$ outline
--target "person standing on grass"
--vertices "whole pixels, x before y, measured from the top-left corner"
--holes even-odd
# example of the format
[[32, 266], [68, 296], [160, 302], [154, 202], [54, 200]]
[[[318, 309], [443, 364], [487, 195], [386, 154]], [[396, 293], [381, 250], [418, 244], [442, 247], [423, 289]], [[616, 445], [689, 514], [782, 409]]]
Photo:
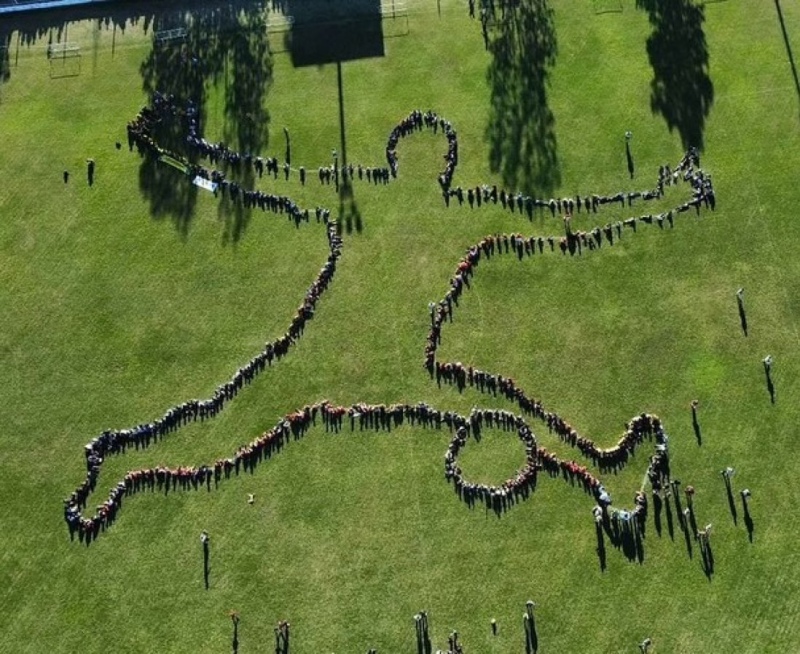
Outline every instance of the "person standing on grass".
[[95, 167], [95, 162], [91, 157], [86, 160], [87, 164], [87, 178], [89, 186], [92, 186], [94, 181]]

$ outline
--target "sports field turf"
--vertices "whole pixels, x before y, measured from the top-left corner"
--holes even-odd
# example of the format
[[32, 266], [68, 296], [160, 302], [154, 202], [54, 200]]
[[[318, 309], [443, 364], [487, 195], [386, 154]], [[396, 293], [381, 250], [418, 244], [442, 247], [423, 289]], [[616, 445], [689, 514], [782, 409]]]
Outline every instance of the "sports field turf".
[[[279, 618], [292, 623], [292, 652], [414, 652], [414, 613], [428, 610], [435, 650], [457, 628], [467, 654], [524, 652], [521, 617], [526, 599], [535, 599], [540, 653], [634, 652], [643, 637], [653, 638], [652, 652], [792, 652], [800, 636], [797, 475], [800, 261], [795, 261], [800, 159], [800, 4], [786, 0], [724, 0], [693, 12], [689, 1], [526, 0], [490, 27], [491, 56], [465, 2], [407, 0], [382, 22], [383, 40], [366, 20], [355, 37], [298, 26], [290, 44], [281, 17], [248, 2], [230, 11], [159, 9], [136, 3], [64, 14], [0, 20], [0, 348], [4, 377], [0, 390], [4, 430], [0, 452], [0, 652], [222, 652], [232, 650], [230, 610], [240, 611], [239, 652], [267, 651]], [[443, 458], [450, 433], [407, 426], [392, 431], [327, 434], [321, 425], [256, 469], [208, 492], [142, 493], [127, 499], [114, 525], [88, 547], [69, 537], [61, 503], [86, 475], [83, 446], [101, 431], [150, 422], [175, 403], [205, 397], [271, 340], [281, 336], [328, 253], [322, 224], [294, 224], [270, 213], [240, 211], [189, 184], [173, 166], [150, 166], [127, 147], [125, 128], [156, 89], [201, 101], [206, 137], [282, 159], [288, 127], [294, 164], [309, 168], [309, 182], [262, 179], [258, 188], [290, 196], [303, 207], [327, 206], [342, 222], [343, 249], [335, 277], [298, 344], [211, 421], [189, 425], [155, 446], [106, 460], [89, 513], [130, 468], [197, 465], [228, 456], [299, 407], [326, 399], [337, 404], [419, 402], [466, 414], [474, 407], [517, 410], [502, 398], [436, 383], [422, 367], [430, 303], [442, 298], [465, 249], [489, 233], [563, 234], [562, 220], [538, 209], [532, 221], [500, 207], [444, 206], [436, 179], [447, 144], [441, 134], [418, 133], [399, 142], [399, 177], [386, 186], [355, 182], [352, 198], [341, 199], [315, 175], [335, 149], [353, 163], [382, 166], [388, 133], [411, 109], [434, 110], [458, 131], [459, 159], [453, 185], [492, 184], [546, 198], [653, 188], [660, 164], [676, 165], [689, 144], [701, 145], [701, 164], [714, 180], [717, 210], [683, 213], [673, 229], [650, 226], [581, 256], [497, 257], [480, 263], [439, 348], [442, 359], [503, 373], [602, 446], [616, 443], [625, 422], [644, 410], [660, 415], [668, 432], [673, 476], [696, 487], [695, 507], [701, 526], [712, 522], [713, 574], [704, 574], [696, 542], [690, 559], [679, 523], [647, 524], [643, 563], [630, 562], [607, 542], [606, 570], [599, 563], [589, 494], [541, 473], [534, 494], [501, 516], [463, 504], [443, 477]], [[463, 449], [464, 474], [498, 484], [523, 465], [519, 440], [497, 429]], [[595, 470], [620, 506], [629, 507], [642, 482], [653, 445], [647, 441], [618, 475]], [[572, 218], [577, 230], [648, 211], [640, 204]], [[567, 459], [581, 456], [530, 418], [539, 443]], [[186, 57], [177, 42], [154, 47], [153, 33], [188, 25]], [[58, 40], [80, 44], [80, 58], [47, 59], [47, 44]], [[287, 1], [285, 12], [319, 24], [319, 5]], [[211, 533], [209, 589], [204, 589], [201, 530]], [[719, 471], [734, 466], [735, 523]], [[737, 493], [751, 489], [752, 543]], [[742, 286], [749, 333], [742, 334], [734, 293]], [[772, 355], [775, 401], [771, 403], [761, 359]], [[635, 174], [628, 178], [624, 134], [630, 129]], [[86, 158], [97, 161], [96, 183], [86, 184]], [[688, 406], [698, 399], [699, 440]], [[664, 17], [660, 5], [685, 8]]]

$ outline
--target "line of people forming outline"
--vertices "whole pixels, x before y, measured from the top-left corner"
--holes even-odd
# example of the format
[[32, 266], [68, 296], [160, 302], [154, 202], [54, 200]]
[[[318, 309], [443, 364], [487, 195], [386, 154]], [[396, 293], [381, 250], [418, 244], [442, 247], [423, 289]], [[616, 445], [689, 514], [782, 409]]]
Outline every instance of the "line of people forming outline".
[[[212, 418], [261, 372], [290, 351], [313, 316], [319, 300], [333, 279], [343, 243], [327, 209], [316, 207], [316, 219], [324, 224], [330, 253], [283, 336], [267, 343], [265, 348], [218, 387], [210, 399], [186, 401], [169, 409], [161, 418], [128, 429], [104, 431], [85, 446], [87, 473], [81, 485], [64, 501], [64, 514], [70, 533], [88, 544], [114, 521], [124, 497], [143, 490], [211, 489], [212, 480], [215, 485], [281, 450], [293, 438], [301, 437], [320, 418], [328, 431], [339, 432], [347, 415], [351, 427], [385, 429], [407, 422], [429, 428], [449, 428], [454, 435], [445, 457], [445, 477], [468, 505], [481, 502], [498, 513], [531, 492], [539, 470], [567, 479], [592, 494], [604, 516], [611, 504], [610, 494], [586, 467], [574, 461], [565, 461], [538, 445], [532, 431], [523, 418], [506, 411], [475, 410], [468, 416], [439, 411], [423, 403], [413, 404], [333, 406], [326, 401], [308, 405], [281, 418], [274, 427], [229, 457], [198, 467], [157, 467], [130, 471], [89, 518], [84, 513], [105, 457], [132, 449], [145, 448], [190, 422]], [[431, 306], [431, 327], [424, 350], [424, 366], [437, 381], [457, 385], [460, 390], [468, 385], [484, 393], [500, 394], [518, 405], [523, 415], [538, 417], [553, 432], [604, 471], [621, 469], [639, 444], [648, 439], [656, 440], [656, 450], [647, 472], [654, 489], [669, 476], [667, 437], [658, 418], [645, 412], [631, 419], [615, 447], [601, 448], [522, 391], [512, 379], [478, 370], [457, 362], [440, 362], [435, 358], [445, 320], [453, 320], [454, 308], [481, 258], [512, 251], [520, 258], [547, 250], [554, 251], [556, 239], [562, 252], [580, 253], [582, 247], [600, 247], [603, 234], [611, 245], [615, 229], [619, 240], [624, 225], [636, 230], [637, 222], [673, 226], [674, 214], [716, 205], [710, 177], [700, 169], [697, 150], [690, 150], [675, 169], [661, 165], [655, 190], [609, 196], [590, 194], [582, 199], [588, 213], [610, 203], [632, 204], [635, 199], [651, 200], [662, 196], [666, 185], [688, 182], [692, 188], [691, 198], [668, 213], [627, 219], [587, 232], [572, 232], [569, 222], [573, 209], [580, 211], [581, 198], [540, 201], [481, 185], [466, 193], [478, 204], [504, 202], [509, 208], [535, 206], [565, 212], [565, 236], [525, 237], [519, 234], [489, 235], [469, 248], [459, 263], [444, 299]], [[129, 148], [146, 157], [169, 157], [185, 166], [188, 174], [216, 181], [231, 200], [289, 216], [296, 224], [309, 221], [309, 211], [301, 209], [290, 198], [242, 188], [216, 169], [208, 169], [158, 145], [154, 132], [162, 121], [183, 120], [189, 148], [212, 161], [253, 163], [252, 155], [240, 155], [201, 139], [197, 107], [191, 102], [182, 110], [172, 96], [156, 93], [150, 107], [144, 107], [127, 127]], [[516, 431], [525, 448], [526, 464], [518, 473], [499, 485], [480, 484], [464, 479], [456, 460], [461, 447], [485, 424]], [[424, 128], [445, 134], [448, 144], [444, 168], [437, 177], [447, 204], [452, 196], [462, 201], [464, 192], [451, 184], [458, 161], [457, 135], [451, 124], [434, 112], [411, 111], [391, 132], [385, 150], [391, 178], [398, 176], [398, 140]], [[647, 502], [643, 493], [637, 493], [631, 515], [636, 523], [646, 514]], [[276, 164], [270, 159], [269, 170], [274, 172]]]

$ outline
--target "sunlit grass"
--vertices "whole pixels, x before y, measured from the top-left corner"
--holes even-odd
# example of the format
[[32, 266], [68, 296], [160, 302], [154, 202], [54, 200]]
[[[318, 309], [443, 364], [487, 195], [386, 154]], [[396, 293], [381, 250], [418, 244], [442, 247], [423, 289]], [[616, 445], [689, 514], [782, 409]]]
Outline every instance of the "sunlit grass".
[[[504, 654], [522, 649], [520, 615], [527, 598], [536, 599], [541, 652], [625, 652], [650, 635], [657, 651], [785, 652], [797, 641], [798, 588], [793, 445], [797, 438], [798, 266], [791, 249], [797, 238], [798, 96], [773, 2], [731, 0], [706, 5], [704, 27], [714, 99], [703, 130], [702, 166], [713, 175], [719, 201], [717, 212], [684, 216], [672, 230], [653, 227], [582, 257], [495, 258], [482, 263], [442, 341], [441, 356], [514, 377], [521, 386], [598, 443], [613, 444], [628, 419], [644, 410], [660, 414], [669, 433], [675, 476], [696, 486], [698, 519], [714, 524], [715, 573], [710, 583], [682, 540], [648, 525], [644, 565], [630, 563], [608, 543], [608, 570], [600, 572], [589, 497], [562, 480], [541, 475], [534, 495], [502, 516], [461, 503], [443, 476], [449, 432], [406, 427], [391, 432], [325, 433], [321, 425], [256, 470], [211, 491], [138, 496], [126, 502], [116, 524], [89, 548], [68, 539], [60, 502], [83, 478], [83, 444], [102, 430], [150, 421], [177, 402], [210, 395], [216, 385], [283, 331], [326, 255], [323, 227], [314, 223], [296, 228], [283, 217], [254, 212], [237, 233], [234, 215], [169, 171], [157, 188], [127, 146], [124, 127], [146, 101], [141, 66], [150, 56], [152, 27], [69, 23], [67, 37], [83, 46], [80, 75], [56, 78], [46, 58], [47, 30], [28, 45], [11, 34], [8, 81], [0, 82], [0, 308], [0, 347], [5, 375], [0, 394], [5, 426], [0, 468], [2, 650], [41, 652], [226, 651], [231, 645], [230, 608], [241, 611], [240, 652], [268, 649], [278, 618], [293, 622], [293, 651], [414, 651], [413, 613], [429, 610], [436, 649], [457, 628], [468, 652]], [[186, 428], [153, 448], [107, 461], [100, 484], [106, 490], [131, 467], [202, 463], [230, 454], [300, 405], [315, 402], [426, 402], [446, 410], [514, 407], [495, 397], [435, 385], [422, 367], [429, 301], [441, 298], [464, 250], [487, 233], [559, 233], [563, 225], [546, 213], [528, 220], [498, 208], [443, 207], [436, 180], [445, 140], [426, 133], [400, 143], [400, 177], [387, 187], [356, 183], [353, 191], [364, 229], [343, 232], [344, 252], [334, 281], [298, 346], [211, 422]], [[563, 195], [650, 188], [662, 163], [675, 164], [683, 152], [682, 136], [651, 110], [648, 15], [624, 1], [622, 13], [596, 14], [591, 4], [551, 1], [558, 48], [546, 87]], [[348, 160], [381, 166], [391, 126], [413, 109], [435, 109], [458, 129], [460, 161], [454, 184], [503, 183], [490, 166], [492, 89], [478, 20], [469, 20], [466, 4], [443, 0], [440, 6], [408, 2], [409, 34], [384, 40], [385, 56], [342, 64], [342, 107]], [[338, 197], [315, 176], [342, 144], [336, 65], [295, 68], [272, 34], [271, 78], [261, 99], [269, 119], [257, 127], [267, 155], [284, 156], [284, 125], [291, 135], [293, 161], [309, 169], [309, 182], [260, 179], [259, 187], [339, 212]], [[246, 93], [252, 78], [236, 77], [209, 37], [198, 55], [219, 73], [203, 81], [207, 137], [233, 134], [247, 112], [226, 111], [226, 89]], [[490, 484], [502, 481], [523, 464], [523, 448], [513, 433], [489, 431], [461, 453], [465, 474]], [[647, 444], [621, 473], [601, 475], [619, 505], [630, 506], [647, 466]], [[735, 489], [751, 487], [755, 542], [749, 543], [740, 508], [734, 525], [718, 471], [736, 466]], [[204, 591], [199, 532], [212, 533], [211, 589]], [[786, 28], [797, 58], [800, 15], [795, 4], [781, 2]], [[533, 421], [538, 442], [570, 458], [579, 456]], [[761, 359], [775, 357], [776, 404], [769, 404]], [[734, 292], [743, 285], [750, 334], [741, 334]], [[630, 129], [637, 175], [628, 179], [623, 136]], [[696, 442], [688, 406], [698, 398], [702, 445]], [[575, 217], [582, 229], [618, 217], [613, 213]], [[97, 160], [97, 184], [85, 183], [85, 158]], [[166, 69], [156, 81], [164, 85], [188, 82]], [[174, 204], [155, 214], [156, 190]]]

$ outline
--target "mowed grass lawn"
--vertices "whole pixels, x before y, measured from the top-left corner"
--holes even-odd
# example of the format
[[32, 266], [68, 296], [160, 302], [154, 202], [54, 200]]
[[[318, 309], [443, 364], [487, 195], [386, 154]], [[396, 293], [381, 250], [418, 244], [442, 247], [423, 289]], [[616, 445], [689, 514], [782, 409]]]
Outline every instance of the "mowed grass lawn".
[[[609, 545], [607, 570], [599, 568], [588, 495], [542, 474], [535, 495], [501, 517], [462, 505], [442, 476], [448, 433], [404, 427], [391, 433], [327, 434], [319, 427], [256, 470], [212, 491], [138, 495], [126, 502], [115, 525], [89, 548], [69, 540], [60, 503], [84, 477], [83, 445], [102, 430], [151, 421], [177, 402], [205, 396], [284, 329], [327, 254], [323, 229], [256, 212], [240, 221], [166, 167], [155, 181], [125, 144], [125, 126], [146, 101], [146, 88], [186, 89], [186, 63], [152, 69], [152, 30], [181, 24], [144, 6], [125, 5], [121, 23], [70, 21], [60, 38], [81, 43], [80, 70], [47, 63], [48, 30], [64, 20], [32, 16], [33, 42], [9, 32], [8, 78], [0, 83], [0, 325], [2, 434], [0, 456], [0, 652], [223, 652], [232, 649], [229, 609], [241, 612], [240, 652], [267, 651], [278, 619], [292, 622], [292, 652], [414, 652], [413, 613], [428, 609], [435, 649], [457, 628], [467, 653], [502, 654], [523, 651], [521, 616], [526, 599], [535, 599], [541, 653], [631, 652], [648, 635], [656, 652], [789, 652], [800, 636], [797, 482], [800, 260], [794, 255], [799, 238], [800, 96], [789, 53], [800, 54], [800, 6], [788, 0], [732, 0], [706, 5], [703, 23], [672, 22], [660, 33], [677, 53], [650, 59], [647, 45], [655, 27], [635, 4], [552, 0], [554, 47], [549, 65], [528, 28], [511, 63], [494, 63], [464, 2], [407, 3], [407, 34], [384, 39], [384, 56], [343, 62], [340, 92], [334, 63], [295, 68], [279, 33], [268, 36], [274, 55], [248, 60], [235, 30], [190, 37], [201, 62], [206, 136], [232, 143], [259, 142], [264, 154], [284, 155], [283, 126], [291, 132], [293, 161], [311, 169], [310, 183], [261, 180], [260, 187], [293, 196], [302, 206], [340, 208], [333, 188], [318, 185], [314, 171], [342, 147], [341, 109], [347, 160], [382, 166], [387, 133], [409, 110], [431, 108], [451, 120], [459, 135], [460, 161], [453, 183], [466, 186], [514, 179], [531, 195], [557, 196], [651, 188], [660, 165], [680, 160], [685, 135], [702, 138], [702, 165], [715, 179], [717, 212], [682, 215], [674, 230], [650, 228], [582, 257], [497, 258], [481, 263], [452, 324], [445, 327], [441, 356], [512, 376], [529, 392], [601, 444], [614, 444], [625, 421], [643, 410], [659, 414], [667, 425], [674, 476], [695, 486], [698, 521], [713, 524], [714, 575], [704, 576], [697, 546], [690, 560], [676, 520], [674, 538], [648, 524], [644, 563], [631, 563]], [[146, 452], [130, 453], [105, 463], [95, 504], [128, 469], [157, 464], [193, 465], [230, 455], [290, 411], [311, 402], [427, 402], [443, 409], [513, 408], [497, 398], [435, 385], [421, 367], [430, 300], [441, 299], [463, 250], [488, 233], [558, 234], [562, 225], [547, 214], [528, 220], [497, 208], [443, 207], [436, 182], [445, 139], [424, 133], [401, 142], [399, 178], [388, 186], [354, 185], [362, 230], [346, 230], [340, 267], [299, 345], [211, 422], [189, 426]], [[464, 449], [464, 472], [486, 482], [500, 482], [523, 464], [519, 440], [498, 431]], [[622, 473], [601, 476], [619, 505], [630, 507], [652, 448], [646, 444]], [[740, 505], [734, 525], [719, 470], [734, 465], [733, 490], [752, 489], [753, 542], [749, 542]], [[210, 588], [203, 588], [200, 530], [212, 534]], [[667, 76], [667, 109], [651, 109], [651, 81]], [[578, 229], [629, 215], [614, 211], [574, 218]], [[776, 402], [770, 404], [761, 359], [773, 355]], [[743, 285], [750, 334], [740, 330], [734, 292]], [[533, 422], [540, 443], [566, 457], [575, 455]], [[627, 176], [623, 136], [631, 129], [636, 179]], [[688, 407], [698, 398], [702, 445], [695, 440]], [[97, 160], [96, 184], [85, 183], [85, 158]], [[537, 1], [521, 5], [543, 27]], [[521, 102], [543, 85], [547, 94], [531, 105]], [[623, 7], [619, 13], [594, 13], [605, 5]], [[706, 103], [691, 98], [696, 85]]]

